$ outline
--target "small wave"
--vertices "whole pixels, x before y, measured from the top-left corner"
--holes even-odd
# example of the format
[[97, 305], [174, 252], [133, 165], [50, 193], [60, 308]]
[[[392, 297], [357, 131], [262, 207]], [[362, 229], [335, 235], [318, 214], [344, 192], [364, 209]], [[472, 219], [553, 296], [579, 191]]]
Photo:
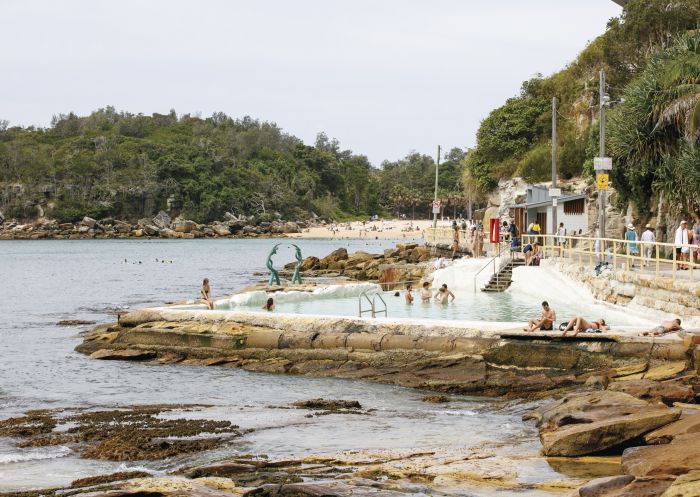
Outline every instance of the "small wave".
[[52, 459], [64, 457], [70, 454], [71, 450], [67, 447], [63, 446], [59, 446], [53, 451], [40, 450], [25, 452], [5, 454], [0, 454], [0, 464], [7, 464], [39, 460]]
[[[373, 283], [348, 283], [350, 284], [323, 286], [318, 288], [311, 292], [297, 291], [278, 292], [273, 295], [276, 303], [300, 302], [323, 299], [332, 299], [353, 297], [357, 297], [365, 291], [371, 290], [376, 291], [381, 291], [381, 287], [377, 284]], [[265, 303], [268, 297], [267, 291], [253, 291], [241, 294], [237, 294], [229, 298], [216, 301], [216, 305], [228, 305], [232, 307], [238, 306], [261, 305]]]

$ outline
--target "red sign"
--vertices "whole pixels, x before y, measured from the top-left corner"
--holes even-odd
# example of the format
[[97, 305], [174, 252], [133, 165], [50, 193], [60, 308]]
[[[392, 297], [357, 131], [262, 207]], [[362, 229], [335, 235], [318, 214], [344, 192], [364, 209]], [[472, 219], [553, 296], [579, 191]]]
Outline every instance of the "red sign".
[[497, 218], [491, 218], [489, 224], [489, 238], [490, 242], [498, 244], [500, 241], [500, 220]]

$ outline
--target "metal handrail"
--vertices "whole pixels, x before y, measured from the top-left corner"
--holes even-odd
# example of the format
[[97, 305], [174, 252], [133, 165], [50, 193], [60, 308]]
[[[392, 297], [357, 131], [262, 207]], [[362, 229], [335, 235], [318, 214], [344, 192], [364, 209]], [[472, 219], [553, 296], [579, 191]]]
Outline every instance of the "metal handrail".
[[[362, 317], [364, 315], [362, 314], [371, 313], [371, 318], [375, 318], [377, 313], [384, 313], [386, 318], [388, 314], [386, 303], [381, 294], [377, 291], [372, 295], [372, 299], [370, 300], [370, 295], [367, 293], [371, 290], [363, 290], [358, 299], [358, 303], [359, 309], [358, 317]], [[378, 310], [376, 306], [376, 299], [378, 296], [384, 307]], [[362, 304], [363, 296], [369, 305], [369, 309], [363, 309]]]
[[507, 242], [502, 242], [498, 244], [499, 251], [498, 249], [498, 254], [494, 256], [474, 275], [473, 279], [474, 293], [478, 292], [477, 291], [477, 276], [493, 263], [494, 270], [492, 274], [497, 274], [501, 267], [500, 263], [497, 271], [496, 266], [496, 260], [498, 259], [505, 258], [506, 252], [501, 253], [501, 245], [508, 245]]

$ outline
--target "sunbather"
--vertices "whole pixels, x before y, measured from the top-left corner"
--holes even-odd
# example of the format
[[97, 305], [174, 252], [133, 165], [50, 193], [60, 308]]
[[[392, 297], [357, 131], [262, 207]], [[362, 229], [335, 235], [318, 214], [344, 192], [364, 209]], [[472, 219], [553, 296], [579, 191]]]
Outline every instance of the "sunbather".
[[576, 336], [580, 332], [585, 331], [590, 329], [593, 330], [605, 331], [605, 330], [609, 329], [604, 319], [601, 319], [597, 321], [588, 322], [587, 320], [580, 316], [574, 316], [569, 320], [568, 324], [563, 331], [562, 336], [566, 336], [567, 332], [573, 330], [574, 332], [572, 336]]
[[681, 330], [681, 320], [677, 318], [671, 321], [664, 321], [658, 326], [650, 330], [639, 333], [640, 336], [663, 336], [668, 334], [677, 332]]

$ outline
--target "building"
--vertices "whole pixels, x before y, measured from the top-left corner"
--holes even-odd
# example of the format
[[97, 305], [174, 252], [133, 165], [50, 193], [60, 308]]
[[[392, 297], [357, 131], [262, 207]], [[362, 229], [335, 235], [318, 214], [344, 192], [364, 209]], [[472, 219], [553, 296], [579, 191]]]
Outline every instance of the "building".
[[[552, 234], [556, 232], [556, 228], [552, 224], [552, 199], [549, 194], [549, 187], [542, 185], [527, 185], [526, 198], [524, 203], [508, 206], [511, 218], [515, 220], [516, 225], [521, 233], [526, 233], [530, 223], [536, 221], [540, 225], [543, 234]], [[572, 195], [562, 195], [557, 202], [557, 223], [563, 222], [568, 234], [587, 233], [589, 229], [588, 222], [588, 208], [585, 194], [574, 194]]]

